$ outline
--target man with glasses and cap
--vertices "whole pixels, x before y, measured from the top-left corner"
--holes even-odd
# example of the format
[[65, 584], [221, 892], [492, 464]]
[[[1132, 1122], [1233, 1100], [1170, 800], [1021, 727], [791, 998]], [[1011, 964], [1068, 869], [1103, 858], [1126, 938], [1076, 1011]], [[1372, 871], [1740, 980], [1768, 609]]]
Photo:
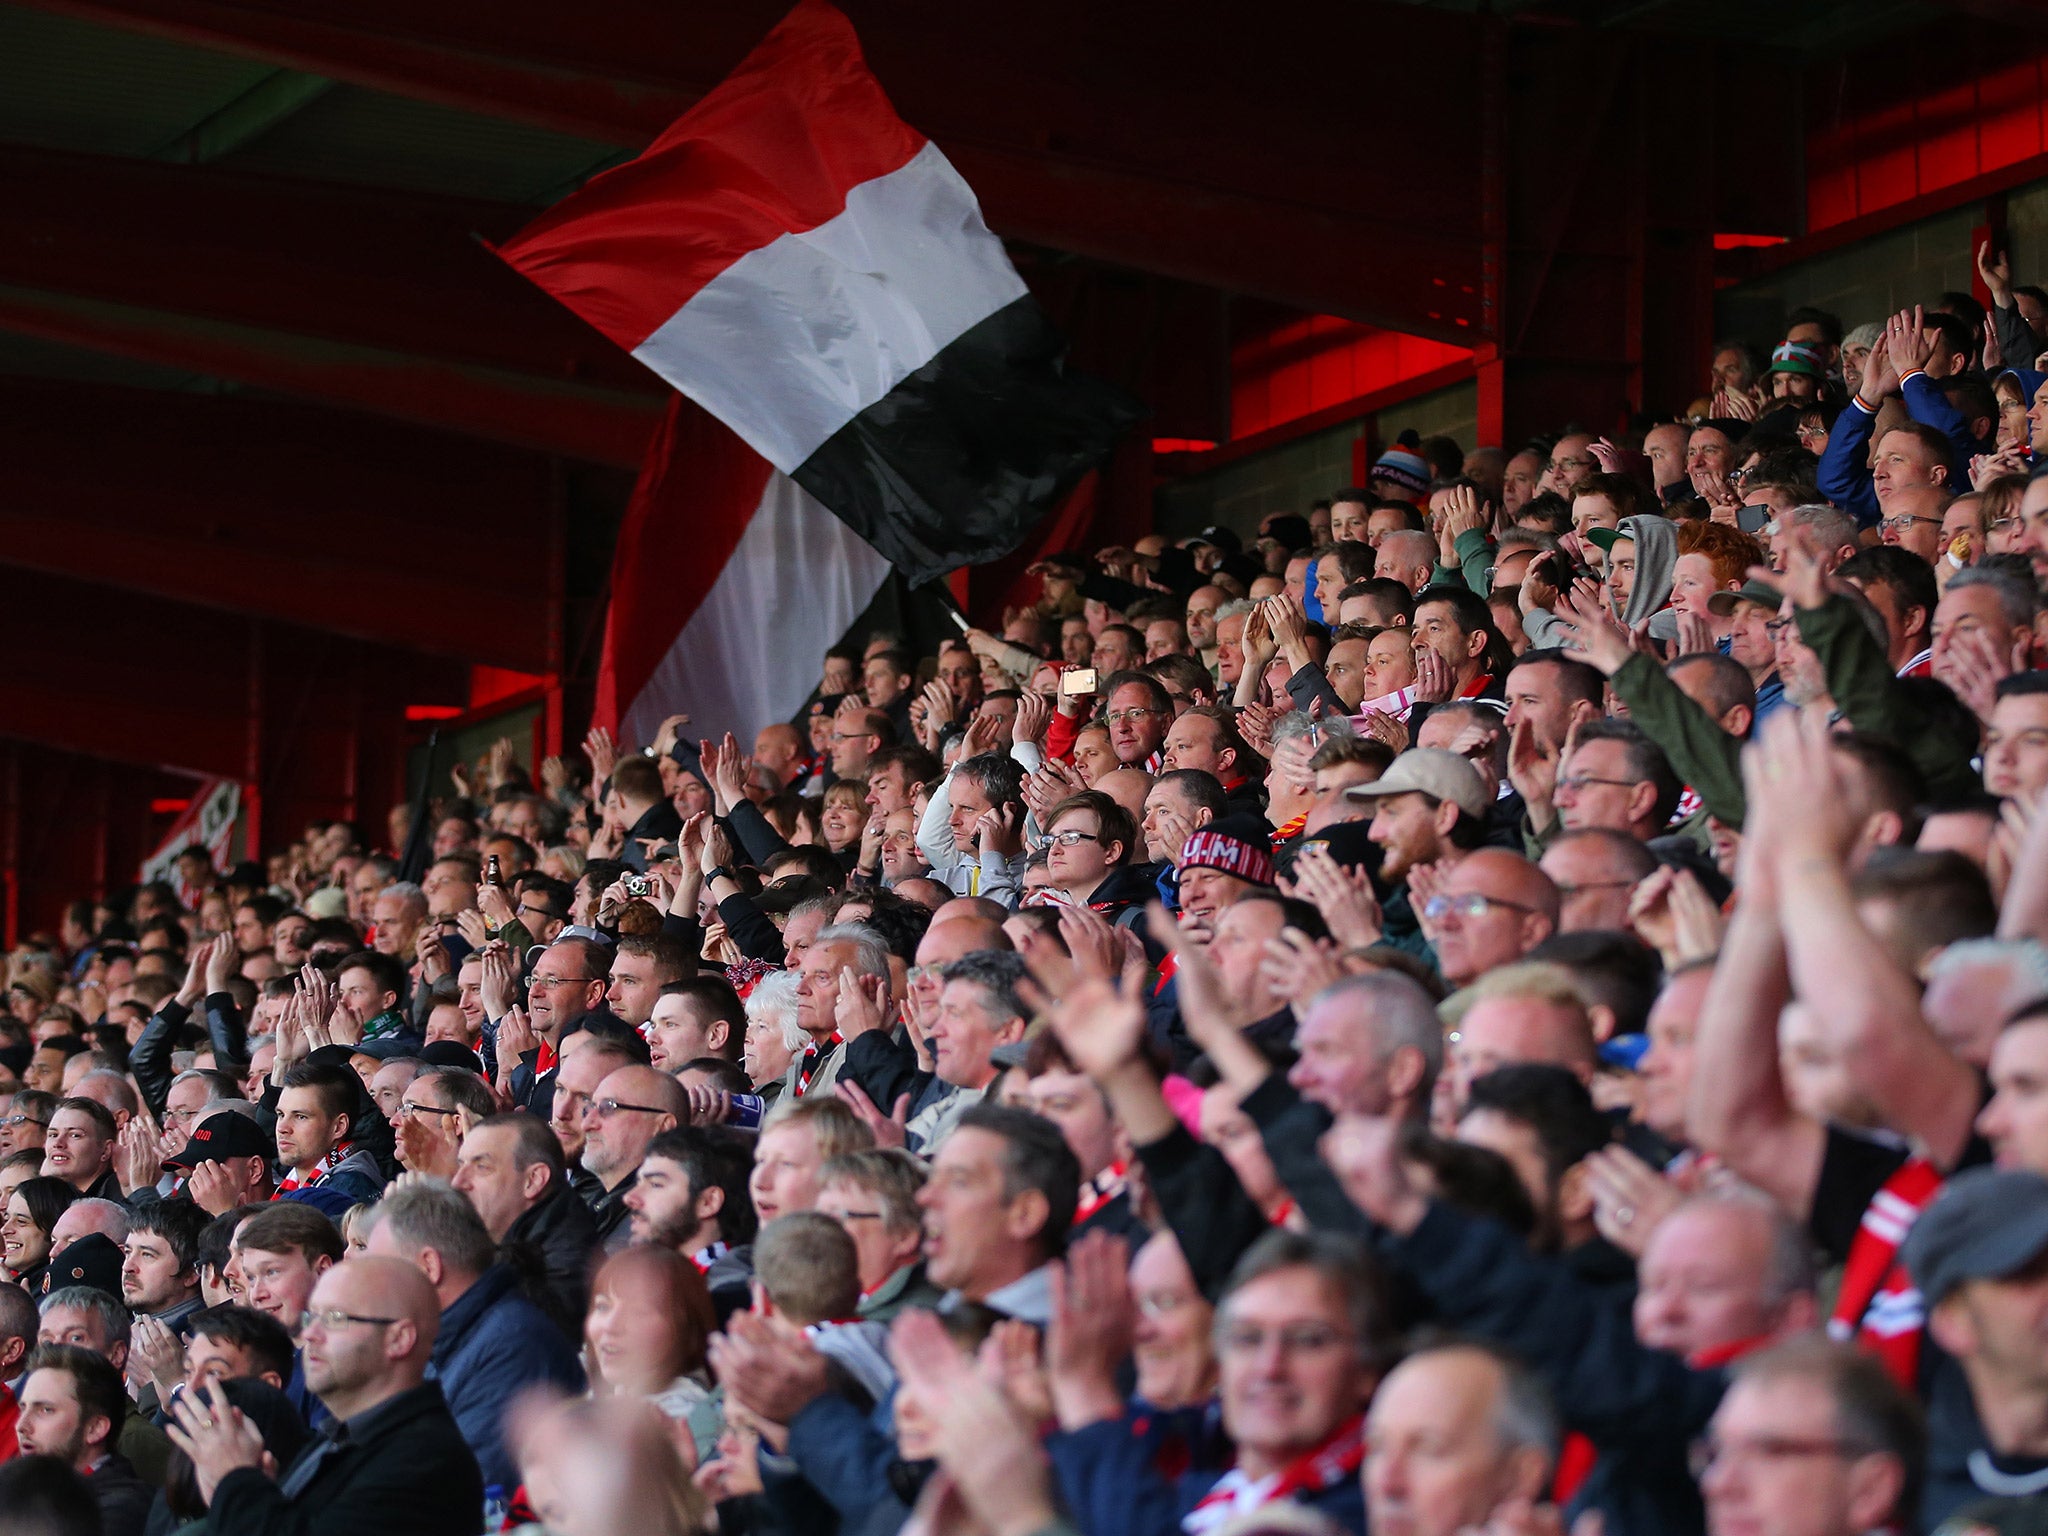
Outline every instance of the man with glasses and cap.
[[426, 1378], [441, 1320], [436, 1293], [416, 1266], [394, 1258], [362, 1256], [324, 1273], [312, 1294], [300, 1327], [307, 1383], [332, 1416], [331, 1425], [274, 1477], [264, 1472], [262, 1438], [214, 1387], [177, 1398], [170, 1434], [192, 1461], [212, 1532], [222, 1536], [264, 1536], [284, 1528], [304, 1536], [350, 1536], [368, 1530], [384, 1536], [440, 1536], [479, 1528], [485, 1489], [478, 1466], [447, 1406], [440, 1383]]

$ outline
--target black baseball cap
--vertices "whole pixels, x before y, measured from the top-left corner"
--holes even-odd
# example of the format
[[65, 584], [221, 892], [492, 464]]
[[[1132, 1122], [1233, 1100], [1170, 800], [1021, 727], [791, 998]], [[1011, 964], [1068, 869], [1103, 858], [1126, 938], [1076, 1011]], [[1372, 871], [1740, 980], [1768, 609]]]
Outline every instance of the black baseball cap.
[[164, 1162], [164, 1167], [188, 1170], [203, 1162], [258, 1156], [268, 1159], [275, 1155], [274, 1143], [252, 1120], [236, 1112], [220, 1111], [209, 1116], [193, 1130], [185, 1146]]

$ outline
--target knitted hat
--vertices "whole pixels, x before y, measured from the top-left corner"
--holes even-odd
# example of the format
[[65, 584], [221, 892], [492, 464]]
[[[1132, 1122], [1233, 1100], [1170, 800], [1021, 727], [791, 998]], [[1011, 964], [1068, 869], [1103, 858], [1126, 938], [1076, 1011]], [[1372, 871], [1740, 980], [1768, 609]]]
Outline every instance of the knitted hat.
[[1374, 463], [1369, 478], [1384, 478], [1412, 492], [1421, 493], [1427, 489], [1431, 478], [1431, 465], [1407, 439], [1414, 434], [1404, 434], [1404, 439], [1387, 449]]
[[1774, 348], [1769, 372], [1799, 374], [1817, 378], [1824, 377], [1823, 359], [1820, 350], [1807, 343], [1787, 341]]
[[1232, 822], [1213, 823], [1198, 830], [1189, 837], [1184, 849], [1182, 871], [1192, 868], [1212, 868], [1231, 874], [1255, 884], [1270, 887], [1276, 883], [1269, 843], [1249, 828], [1233, 825]]
[[1883, 326], [1875, 321], [1855, 326], [1843, 337], [1842, 344], [1843, 350], [1860, 349], [1866, 351], [1873, 347], [1883, 332]]

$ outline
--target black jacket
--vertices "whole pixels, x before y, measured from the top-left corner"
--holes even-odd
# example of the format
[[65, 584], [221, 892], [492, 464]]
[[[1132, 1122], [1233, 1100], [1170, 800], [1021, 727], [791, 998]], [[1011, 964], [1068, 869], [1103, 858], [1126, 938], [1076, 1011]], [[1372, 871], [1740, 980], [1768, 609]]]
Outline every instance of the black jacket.
[[436, 1383], [428, 1381], [315, 1437], [275, 1482], [252, 1468], [231, 1472], [217, 1485], [207, 1521], [213, 1536], [397, 1536], [478, 1536], [482, 1523], [484, 1489], [477, 1465]]
[[156, 1490], [142, 1478], [125, 1456], [113, 1451], [94, 1469], [88, 1482], [99, 1508], [104, 1536], [142, 1536]]
[[608, 1253], [627, 1246], [630, 1240], [629, 1227], [631, 1213], [624, 1204], [625, 1197], [637, 1184], [637, 1169], [609, 1191], [604, 1190], [600, 1184], [590, 1202], [597, 1235]]
[[682, 819], [671, 801], [663, 799], [653, 805], [639, 817], [627, 833], [619, 858], [636, 872], [644, 872], [647, 864], [647, 850], [642, 840], [673, 841], [681, 831]]
[[573, 1339], [580, 1339], [593, 1259], [602, 1245], [589, 1206], [564, 1182], [554, 1182], [541, 1200], [518, 1218], [508, 1230], [501, 1246], [513, 1267], [543, 1276], [550, 1313]]

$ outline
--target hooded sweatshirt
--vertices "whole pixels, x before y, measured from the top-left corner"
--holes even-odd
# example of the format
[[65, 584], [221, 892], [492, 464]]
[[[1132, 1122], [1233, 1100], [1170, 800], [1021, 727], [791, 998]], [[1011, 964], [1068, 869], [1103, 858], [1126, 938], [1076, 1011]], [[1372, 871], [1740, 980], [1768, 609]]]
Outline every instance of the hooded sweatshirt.
[[[1659, 515], [1645, 514], [1622, 520], [1616, 536], [1634, 541], [1637, 565], [1630, 597], [1621, 618], [1630, 627], [1668, 607], [1676, 560], [1677, 523]], [[1524, 630], [1534, 647], [1552, 647], [1566, 642], [1571, 626], [1546, 610], [1536, 608], [1524, 617]]]

